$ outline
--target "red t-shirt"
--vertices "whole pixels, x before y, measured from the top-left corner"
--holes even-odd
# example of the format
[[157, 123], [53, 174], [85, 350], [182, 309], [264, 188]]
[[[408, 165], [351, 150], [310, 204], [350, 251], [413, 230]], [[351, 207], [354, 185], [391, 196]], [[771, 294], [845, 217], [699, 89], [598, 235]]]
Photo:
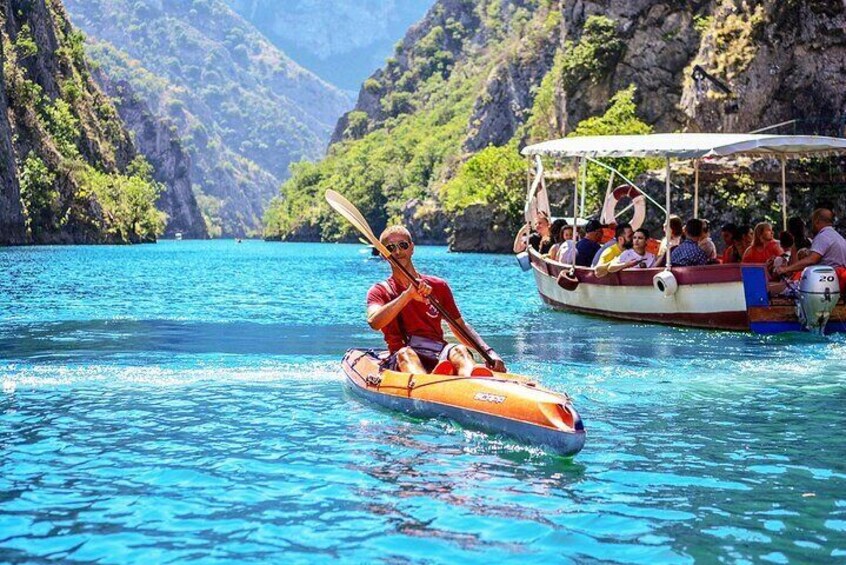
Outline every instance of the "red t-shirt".
[[[392, 353], [405, 346], [410, 336], [414, 335], [438, 341], [445, 343], [442, 325], [442, 316], [435, 307], [429, 304], [412, 300], [403, 309], [398, 316], [382, 329], [384, 337], [389, 349]], [[432, 295], [451, 317], [455, 320], [459, 319], [461, 315], [455, 303], [452, 292], [445, 280], [433, 276], [421, 275], [421, 279], [428, 283], [432, 288]], [[372, 286], [367, 294], [367, 304], [368, 310], [371, 305], [384, 305], [398, 297], [407, 287], [401, 285], [393, 276], [382, 283], [378, 283]], [[390, 293], [385, 287], [385, 283], [391, 288]]]
[[777, 257], [783, 254], [783, 251], [778, 242], [773, 240], [766, 244], [763, 248], [757, 248], [753, 246], [750, 246], [742, 258], [742, 263], [766, 263], [771, 258]]

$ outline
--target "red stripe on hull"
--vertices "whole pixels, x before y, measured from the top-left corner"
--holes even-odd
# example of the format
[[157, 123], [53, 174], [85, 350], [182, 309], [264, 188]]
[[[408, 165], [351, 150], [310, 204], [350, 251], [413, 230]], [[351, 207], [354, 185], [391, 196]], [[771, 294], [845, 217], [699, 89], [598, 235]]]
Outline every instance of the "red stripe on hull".
[[750, 331], [747, 313], [743, 311], [735, 311], [704, 313], [633, 313], [610, 311], [574, 306], [565, 304], [539, 293], [543, 301], [557, 310], [577, 312], [610, 318], [662, 324], [667, 325], [693, 327], [709, 329], [718, 329], [744, 331]]

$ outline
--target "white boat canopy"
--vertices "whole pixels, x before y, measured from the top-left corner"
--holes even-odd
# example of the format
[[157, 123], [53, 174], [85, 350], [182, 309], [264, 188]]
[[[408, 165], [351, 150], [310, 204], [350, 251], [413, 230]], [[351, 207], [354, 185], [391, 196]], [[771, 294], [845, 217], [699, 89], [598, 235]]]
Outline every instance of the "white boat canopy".
[[526, 156], [581, 157], [599, 158], [620, 157], [652, 157], [692, 159], [733, 155], [744, 155], [779, 158], [831, 154], [846, 154], [846, 139], [819, 136], [708, 133], [673, 133], [665, 134], [570, 137], [547, 141], [525, 147], [521, 153]]

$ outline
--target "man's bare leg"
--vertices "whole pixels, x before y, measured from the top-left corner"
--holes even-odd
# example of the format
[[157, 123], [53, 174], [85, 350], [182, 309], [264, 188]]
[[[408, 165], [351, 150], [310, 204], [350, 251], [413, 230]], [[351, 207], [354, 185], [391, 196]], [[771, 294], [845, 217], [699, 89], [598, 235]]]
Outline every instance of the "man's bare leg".
[[409, 347], [404, 347], [397, 352], [397, 364], [399, 372], [403, 372], [417, 374], [423, 374], [427, 373], [419, 357], [415, 351]]
[[449, 360], [454, 366], [456, 369], [456, 374], [462, 376], [471, 376], [471, 373], [476, 364], [475, 360], [467, 347], [463, 345], [455, 345], [450, 351], [448, 356]]

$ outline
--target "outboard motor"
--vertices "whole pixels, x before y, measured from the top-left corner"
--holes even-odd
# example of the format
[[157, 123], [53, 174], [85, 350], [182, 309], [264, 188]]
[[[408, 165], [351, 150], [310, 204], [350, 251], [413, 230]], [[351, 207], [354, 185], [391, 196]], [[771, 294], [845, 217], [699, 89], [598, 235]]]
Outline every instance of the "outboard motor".
[[796, 304], [797, 315], [801, 324], [809, 331], [822, 334], [832, 312], [840, 297], [838, 277], [836, 272], [831, 266], [815, 265], [804, 269], [801, 276]]

